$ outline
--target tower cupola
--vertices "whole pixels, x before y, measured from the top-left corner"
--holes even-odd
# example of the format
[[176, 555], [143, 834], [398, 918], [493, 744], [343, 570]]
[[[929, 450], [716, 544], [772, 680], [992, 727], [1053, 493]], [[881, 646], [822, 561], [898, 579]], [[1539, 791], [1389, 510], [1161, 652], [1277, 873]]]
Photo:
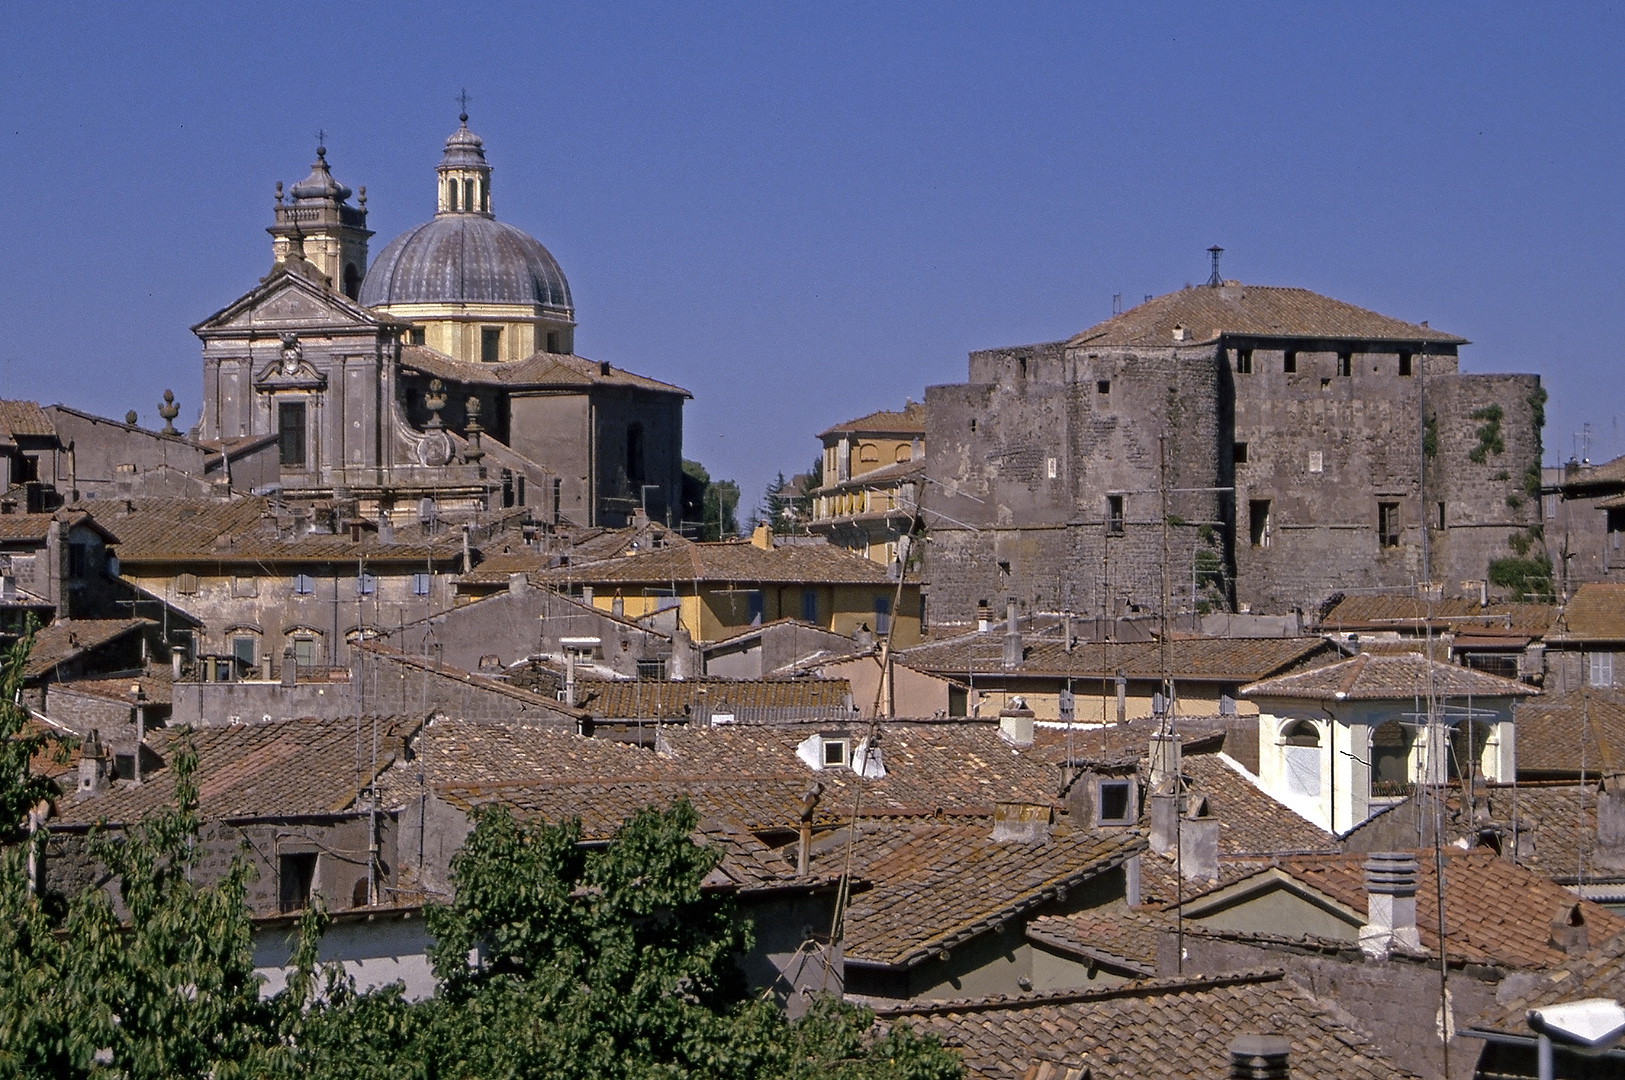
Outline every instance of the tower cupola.
[[273, 256], [277, 266], [287, 262], [291, 253], [310, 261], [325, 278], [328, 286], [340, 291], [353, 300], [358, 298], [368, 259], [367, 242], [372, 233], [366, 229], [366, 187], [360, 189], [359, 206], [348, 205], [352, 190], [334, 179], [325, 160], [325, 148], [319, 136], [316, 158], [307, 177], [290, 188], [285, 199], [281, 182], [276, 187], [275, 223], [268, 230], [273, 238]]
[[491, 169], [485, 158], [482, 140], [467, 128], [467, 112], [460, 113], [460, 127], [446, 140], [443, 157], [437, 168], [439, 188], [437, 214], [460, 213], [474, 213], [491, 216], [489, 184]]

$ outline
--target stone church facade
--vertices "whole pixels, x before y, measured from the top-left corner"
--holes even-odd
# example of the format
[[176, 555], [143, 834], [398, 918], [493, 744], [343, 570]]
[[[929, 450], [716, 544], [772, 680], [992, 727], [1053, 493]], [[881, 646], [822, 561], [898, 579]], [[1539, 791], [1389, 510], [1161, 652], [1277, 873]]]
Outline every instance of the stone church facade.
[[1378, 314], [1302, 289], [1261, 287], [1216, 281], [1155, 298], [1062, 342], [971, 353], [969, 382], [928, 388], [929, 566], [933, 619], [966, 622], [984, 600], [996, 608], [1007, 595], [1036, 610], [1066, 610], [1091, 615], [1160, 610], [1166, 563], [1171, 613], [1214, 610], [1309, 613], [1335, 592], [1432, 584], [1446, 595], [1478, 595], [1491, 561], [1539, 548], [1539, 464], [1544, 395], [1536, 375], [1465, 375], [1457, 369], [1461, 338]]
[[332, 502], [355, 516], [405, 521], [462, 517], [499, 506], [532, 505], [541, 520], [582, 525], [622, 525], [638, 512], [675, 521], [681, 509], [682, 404], [690, 395], [681, 388], [573, 354], [575, 315], [564, 273], [540, 242], [494, 216], [483, 142], [468, 129], [464, 115], [437, 168], [435, 217], [392, 240], [369, 267], [366, 192], [351, 206], [351, 189], [334, 180], [320, 146], [310, 175], [286, 192], [277, 184], [272, 270], [253, 290], [193, 328], [203, 344], [203, 411], [196, 438], [226, 453], [276, 439], [279, 497], [292, 501]]

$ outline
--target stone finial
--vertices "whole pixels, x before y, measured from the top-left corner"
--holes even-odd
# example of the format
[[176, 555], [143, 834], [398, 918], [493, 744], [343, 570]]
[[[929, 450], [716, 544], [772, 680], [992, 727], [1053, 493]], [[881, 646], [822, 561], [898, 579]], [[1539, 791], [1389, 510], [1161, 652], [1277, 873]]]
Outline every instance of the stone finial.
[[360, 209], [364, 212], [366, 208], [367, 200], [367, 189], [365, 185], [360, 185], [358, 192], [358, 200]]
[[128, 410], [125, 415], [124, 422], [130, 426], [136, 426], [138, 421], [138, 413], [134, 410]]
[[166, 422], [160, 434], [175, 435], [179, 434], [173, 423], [174, 419], [179, 415], [180, 409], [175, 403], [175, 398], [172, 389], [166, 389], [163, 393], [163, 403], [158, 408], [158, 414]]
[[465, 433], [467, 441], [467, 446], [464, 452], [464, 459], [469, 464], [477, 466], [485, 454], [481, 445], [482, 425], [478, 422], [482, 404], [477, 396], [470, 395], [465, 404], [466, 416]]
[[439, 378], [433, 378], [430, 383], [424, 398], [424, 404], [431, 414], [426, 426], [432, 430], [440, 430], [444, 425], [440, 413], [444, 408], [447, 402], [444, 384]]
[[284, 187], [283, 182], [279, 180], [275, 185], [275, 200], [278, 206], [283, 205], [284, 197]]

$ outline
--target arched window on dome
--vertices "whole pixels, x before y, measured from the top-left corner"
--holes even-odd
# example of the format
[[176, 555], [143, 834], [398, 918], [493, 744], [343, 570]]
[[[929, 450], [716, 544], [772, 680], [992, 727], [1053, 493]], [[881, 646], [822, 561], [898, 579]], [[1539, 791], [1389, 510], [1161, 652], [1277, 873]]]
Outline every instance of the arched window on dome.
[[451, 211], [458, 211], [459, 182], [455, 179], [451, 179], [447, 181], [448, 198], [447, 199], [447, 209]]
[[485, 213], [489, 213], [489, 186], [488, 181], [482, 181], [479, 186], [480, 194], [480, 210]]
[[475, 196], [475, 186], [473, 180], [464, 180], [464, 200], [463, 204], [465, 209], [472, 211], [477, 204]]

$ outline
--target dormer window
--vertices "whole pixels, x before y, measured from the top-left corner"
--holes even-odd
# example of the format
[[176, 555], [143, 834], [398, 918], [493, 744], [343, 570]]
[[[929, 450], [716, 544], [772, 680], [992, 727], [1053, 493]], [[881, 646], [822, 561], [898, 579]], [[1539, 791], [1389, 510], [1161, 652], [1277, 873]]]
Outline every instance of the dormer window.
[[825, 766], [845, 766], [848, 760], [848, 743], [846, 739], [822, 739], [822, 761]]
[[1125, 779], [1101, 779], [1097, 787], [1097, 825], [1131, 825], [1135, 823], [1134, 809], [1132, 805], [1133, 781]]

